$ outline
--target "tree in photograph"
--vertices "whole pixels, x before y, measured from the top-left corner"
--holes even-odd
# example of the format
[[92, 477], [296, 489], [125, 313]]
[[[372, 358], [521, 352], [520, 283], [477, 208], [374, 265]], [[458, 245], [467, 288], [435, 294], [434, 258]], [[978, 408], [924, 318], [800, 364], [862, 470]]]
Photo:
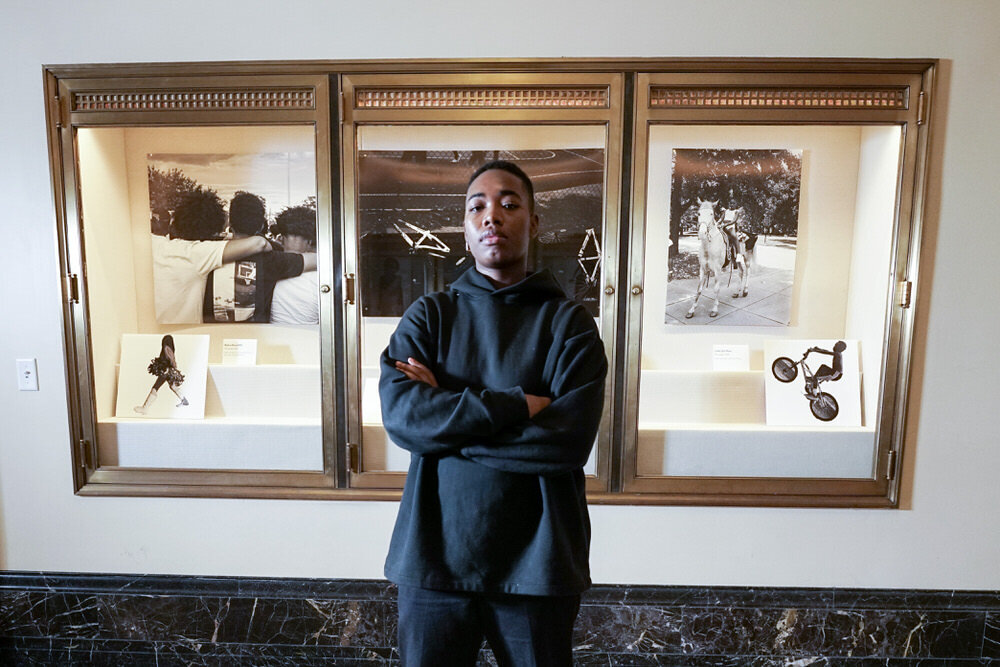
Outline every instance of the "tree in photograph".
[[673, 156], [670, 223], [670, 235], [674, 243], [670, 249], [671, 256], [677, 255], [677, 240], [682, 233], [689, 234], [696, 230], [698, 199], [717, 200], [720, 208], [744, 208], [745, 215], [740, 225], [747, 233], [792, 236], [797, 234], [802, 152], [783, 149], [675, 149]]
[[172, 214], [180, 202], [187, 194], [203, 190], [203, 186], [185, 175], [182, 170], [175, 168], [164, 171], [152, 166], [147, 166], [150, 201], [151, 223], [151, 233], [159, 235], [166, 235]]

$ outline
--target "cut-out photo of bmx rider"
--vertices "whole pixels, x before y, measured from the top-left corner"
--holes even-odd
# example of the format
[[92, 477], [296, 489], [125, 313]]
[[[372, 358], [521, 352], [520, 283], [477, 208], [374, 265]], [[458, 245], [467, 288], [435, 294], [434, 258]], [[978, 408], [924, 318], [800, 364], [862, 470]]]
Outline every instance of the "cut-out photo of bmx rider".
[[[810, 346], [799, 360], [795, 362], [791, 357], [782, 356], [775, 359], [771, 367], [774, 377], [782, 383], [789, 383], [795, 380], [801, 367], [804, 385], [804, 395], [809, 402], [810, 410], [815, 418], [824, 422], [833, 420], [839, 413], [838, 400], [831, 394], [821, 390], [820, 385], [826, 382], [834, 382], [840, 380], [844, 373], [843, 355], [848, 346], [843, 340], [838, 340], [831, 351], [817, 346]], [[823, 354], [831, 357], [830, 364], [823, 364], [813, 373], [806, 361], [810, 354]]]

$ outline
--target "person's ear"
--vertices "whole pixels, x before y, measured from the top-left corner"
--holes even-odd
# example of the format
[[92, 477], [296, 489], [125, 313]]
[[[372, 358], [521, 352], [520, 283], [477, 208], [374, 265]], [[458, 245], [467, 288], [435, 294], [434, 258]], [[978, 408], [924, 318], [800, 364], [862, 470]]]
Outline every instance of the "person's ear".
[[539, 218], [536, 213], [532, 213], [530, 220], [530, 238], [535, 239], [538, 234]]

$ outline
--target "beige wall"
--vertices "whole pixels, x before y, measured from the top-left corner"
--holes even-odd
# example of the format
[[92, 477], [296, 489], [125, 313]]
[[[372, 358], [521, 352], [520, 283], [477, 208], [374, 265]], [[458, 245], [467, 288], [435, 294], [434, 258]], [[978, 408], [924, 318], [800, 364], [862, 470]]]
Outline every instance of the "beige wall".
[[[938, 57], [944, 59], [934, 129], [932, 176], [917, 306], [917, 331], [905, 461], [904, 508], [896, 511], [656, 507], [594, 507], [593, 567], [596, 581], [670, 584], [904, 587], [1000, 589], [1000, 460], [995, 413], [999, 398], [992, 356], [1000, 320], [995, 298], [1000, 225], [992, 219], [1000, 138], [997, 128], [1000, 3], [933, 0], [698, 2], [637, 1], [617, 7], [594, 0], [540, 3], [517, 0], [503, 4], [383, 2], [362, 3], [294, 2], [273, 13], [273, 2], [114, 2], [4, 3], [0, 23], [4, 103], [0, 109], [0, 239], [0, 420], [0, 566], [6, 569], [378, 578], [395, 511], [394, 503], [86, 498], [73, 496], [65, 400], [57, 258], [42, 109], [41, 63], [146, 61], [437, 57], [666, 56]], [[41, 392], [15, 392], [14, 358], [38, 357]]]

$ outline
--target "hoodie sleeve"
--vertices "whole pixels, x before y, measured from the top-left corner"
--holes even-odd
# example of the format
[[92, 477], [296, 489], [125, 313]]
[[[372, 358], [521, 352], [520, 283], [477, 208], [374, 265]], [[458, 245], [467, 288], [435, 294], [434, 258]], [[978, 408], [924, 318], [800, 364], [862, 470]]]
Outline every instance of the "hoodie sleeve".
[[593, 320], [583, 308], [575, 307], [568, 332], [562, 339], [553, 375], [551, 390], [552, 403], [529, 420], [513, 424], [487, 441], [479, 440], [462, 448], [461, 454], [483, 465], [510, 472], [542, 475], [568, 472], [584, 467], [592, 449], [602, 415], [605, 379], [608, 366], [603, 345]]
[[438, 355], [436, 347], [438, 318], [426, 299], [419, 299], [405, 313], [380, 360], [381, 371], [379, 387], [383, 424], [392, 441], [399, 446], [415, 454], [456, 454], [471, 441], [491, 440], [511, 425], [528, 420], [528, 409], [523, 391], [518, 387], [502, 390], [468, 388], [456, 391], [410, 379], [394, 367], [395, 361], [414, 357], [433, 370]]

